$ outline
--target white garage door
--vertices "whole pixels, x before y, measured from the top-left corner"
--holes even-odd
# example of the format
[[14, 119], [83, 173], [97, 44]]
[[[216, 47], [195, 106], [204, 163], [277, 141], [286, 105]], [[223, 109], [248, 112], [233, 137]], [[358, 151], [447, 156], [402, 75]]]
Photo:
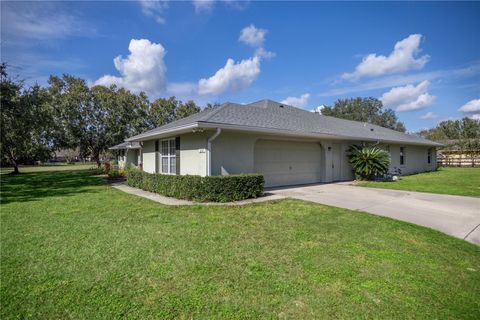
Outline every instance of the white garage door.
[[255, 172], [263, 174], [265, 179], [265, 187], [301, 184], [320, 182], [321, 178], [321, 148], [319, 143], [287, 141], [265, 140], [258, 140], [255, 145], [254, 154], [254, 162]]

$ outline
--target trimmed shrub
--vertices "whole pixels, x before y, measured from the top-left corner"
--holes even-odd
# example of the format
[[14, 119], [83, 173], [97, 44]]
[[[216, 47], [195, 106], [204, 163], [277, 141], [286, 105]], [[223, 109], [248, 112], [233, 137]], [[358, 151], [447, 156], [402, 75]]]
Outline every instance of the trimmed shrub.
[[115, 167], [112, 168], [111, 167], [108, 173], [108, 177], [111, 179], [117, 179], [125, 177], [125, 171], [117, 168]]
[[387, 173], [390, 163], [390, 156], [388, 152], [384, 150], [374, 146], [362, 147], [364, 146], [352, 146], [350, 150], [349, 161], [353, 168], [355, 172], [357, 179], [366, 180], [372, 180]]
[[209, 176], [205, 177], [193, 175], [178, 175], [154, 174], [148, 173], [138, 170], [131, 170], [127, 172], [127, 185], [166, 196], [202, 202], [210, 201], [215, 202], [227, 202], [259, 197], [263, 194], [264, 186], [264, 180], [263, 175], [255, 174], [248, 174], [221, 176]]

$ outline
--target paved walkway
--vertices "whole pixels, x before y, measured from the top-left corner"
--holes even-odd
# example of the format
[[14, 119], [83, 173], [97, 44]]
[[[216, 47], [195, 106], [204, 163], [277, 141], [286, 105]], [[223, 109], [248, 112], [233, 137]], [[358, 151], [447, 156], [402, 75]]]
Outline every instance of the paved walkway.
[[426, 193], [381, 189], [367, 188], [354, 186], [348, 183], [315, 185], [276, 189], [272, 189], [268, 191], [276, 195], [305, 200], [348, 209], [364, 211], [374, 214], [408, 222], [438, 230], [450, 235], [463, 239], [473, 243], [480, 244], [480, 198], [434, 194]]
[[225, 203], [209, 202], [205, 202], [200, 203], [192, 201], [187, 200], [183, 200], [170, 197], [163, 196], [158, 194], [131, 187], [122, 182], [112, 183], [112, 187], [130, 194], [136, 195], [166, 205], [200, 205], [198, 204], [207, 205], [245, 205], [253, 203], [263, 202], [273, 200], [277, 200], [286, 198], [287, 197], [282, 195], [276, 194], [271, 194], [267, 193], [265, 196], [258, 198], [232, 202]]

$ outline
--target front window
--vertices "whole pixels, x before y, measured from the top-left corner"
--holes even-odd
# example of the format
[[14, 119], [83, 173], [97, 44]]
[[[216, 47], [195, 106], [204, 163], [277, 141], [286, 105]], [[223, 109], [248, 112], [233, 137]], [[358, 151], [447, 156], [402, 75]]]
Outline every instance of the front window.
[[167, 174], [176, 174], [176, 156], [175, 139], [171, 139], [167, 140], [162, 140], [161, 143], [161, 172]]
[[405, 163], [405, 147], [400, 147], [400, 165], [404, 165]]
[[427, 163], [430, 164], [431, 164], [431, 149], [428, 149], [427, 154]]

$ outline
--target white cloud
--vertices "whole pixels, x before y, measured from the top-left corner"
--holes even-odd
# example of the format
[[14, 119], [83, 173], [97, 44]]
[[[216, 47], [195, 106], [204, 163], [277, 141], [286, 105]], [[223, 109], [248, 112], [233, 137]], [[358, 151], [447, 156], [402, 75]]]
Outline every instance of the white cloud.
[[257, 28], [252, 24], [251, 25], [242, 29], [239, 37], [239, 41], [244, 43], [253, 47], [262, 47], [265, 40], [265, 38], [267, 31], [268, 30]]
[[207, 12], [212, 10], [214, 5], [215, 5], [215, 1], [213, 0], [193, 0], [193, 4], [196, 12]]
[[310, 111], [312, 112], [320, 114], [322, 114], [322, 111], [325, 107], [325, 105], [320, 105]]
[[206, 79], [200, 79], [198, 83], [198, 93], [203, 95], [208, 94], [218, 95], [227, 92], [237, 92], [246, 88], [257, 78], [260, 73], [260, 64], [262, 59], [269, 59], [275, 56], [275, 53], [265, 50], [263, 47], [267, 30], [256, 28], [253, 24], [241, 30], [239, 41], [243, 42], [251, 46], [256, 48], [255, 52], [253, 57], [236, 62], [229, 57], [224, 67], [220, 68], [214, 75]]
[[164, 57], [166, 53], [164, 47], [160, 44], [153, 43], [146, 39], [139, 39], [141, 40], [131, 39], [129, 46], [130, 55], [126, 58], [122, 58], [122, 56], [117, 56], [114, 60], [114, 64], [121, 76], [119, 77], [110, 75], [106, 75], [98, 79], [94, 85], [104, 85], [108, 86], [114, 84], [118, 86], [123, 87], [137, 93], [143, 91], [150, 95], [155, 96], [159, 94], [165, 87], [165, 80], [166, 67], [164, 63]]
[[267, 59], [267, 60], [272, 58], [276, 56], [276, 53], [269, 51], [265, 50], [264, 48], [260, 47], [255, 52], [255, 56], [257, 56], [261, 58]]
[[281, 103], [297, 107], [302, 108], [306, 107], [310, 97], [310, 93], [306, 93], [298, 97], [295, 97], [291, 96], [281, 101]]
[[249, 5], [250, 0], [223, 0], [223, 3], [228, 7], [235, 10], [241, 11], [246, 9]]
[[260, 73], [260, 57], [255, 56], [251, 58], [237, 62], [230, 58], [226, 62], [225, 66], [220, 69], [212, 76], [207, 79], [200, 79], [198, 83], [199, 94], [221, 94], [228, 91], [233, 92], [237, 92], [248, 87], [258, 76]]
[[403, 87], [395, 87], [390, 90], [382, 95], [381, 99], [384, 105], [389, 108], [394, 108], [397, 112], [410, 111], [422, 109], [432, 104], [436, 99], [436, 97], [431, 95], [428, 93], [429, 81], [424, 81], [415, 86], [410, 84]]
[[51, 2], [24, 2], [16, 1], [12, 2], [1, 1], [1, 9], [2, 49], [5, 44], [5, 40], [10, 43], [29, 45], [33, 39], [38, 41], [45, 40], [61, 39], [71, 35], [86, 34], [92, 35], [96, 31], [92, 28], [87, 26], [76, 16], [64, 8], [63, 4]]
[[341, 78], [348, 80], [356, 80], [361, 77], [368, 76], [366, 77], [380, 76], [385, 74], [401, 72], [410, 70], [421, 69], [429, 60], [429, 55], [424, 55], [417, 58], [416, 57], [420, 50], [419, 46], [423, 35], [417, 34], [413, 34], [396, 43], [392, 52], [387, 56], [374, 54], [374, 53], [365, 56], [360, 64], [356, 67], [354, 72], [350, 73], [344, 73]]
[[421, 116], [420, 119], [436, 119], [438, 117], [435, 113], [431, 112], [427, 112], [427, 113]]
[[458, 109], [458, 111], [465, 113], [475, 113], [480, 112], [480, 99], [474, 99], [468, 102]]
[[[335, 96], [380, 89], [397, 86], [400, 86], [418, 82], [425, 80], [433, 81], [439, 79], [443, 81], [452, 81], [456, 79], [472, 77], [480, 74], [480, 62], [475, 62], [466, 67], [462, 67], [454, 69], [449, 69], [418, 73], [406, 75], [390, 75], [359, 82], [352, 85], [334, 88], [319, 94], [319, 96]], [[336, 80], [332, 85], [339, 84]]]
[[480, 114], [474, 114], [469, 117], [474, 120], [479, 120], [480, 122]]
[[165, 24], [166, 20], [164, 16], [165, 12], [165, 11], [168, 7], [169, 6], [168, 1], [162, 0], [138, 0], [142, 9], [142, 11], [145, 15], [153, 17], [157, 22], [161, 24]]

